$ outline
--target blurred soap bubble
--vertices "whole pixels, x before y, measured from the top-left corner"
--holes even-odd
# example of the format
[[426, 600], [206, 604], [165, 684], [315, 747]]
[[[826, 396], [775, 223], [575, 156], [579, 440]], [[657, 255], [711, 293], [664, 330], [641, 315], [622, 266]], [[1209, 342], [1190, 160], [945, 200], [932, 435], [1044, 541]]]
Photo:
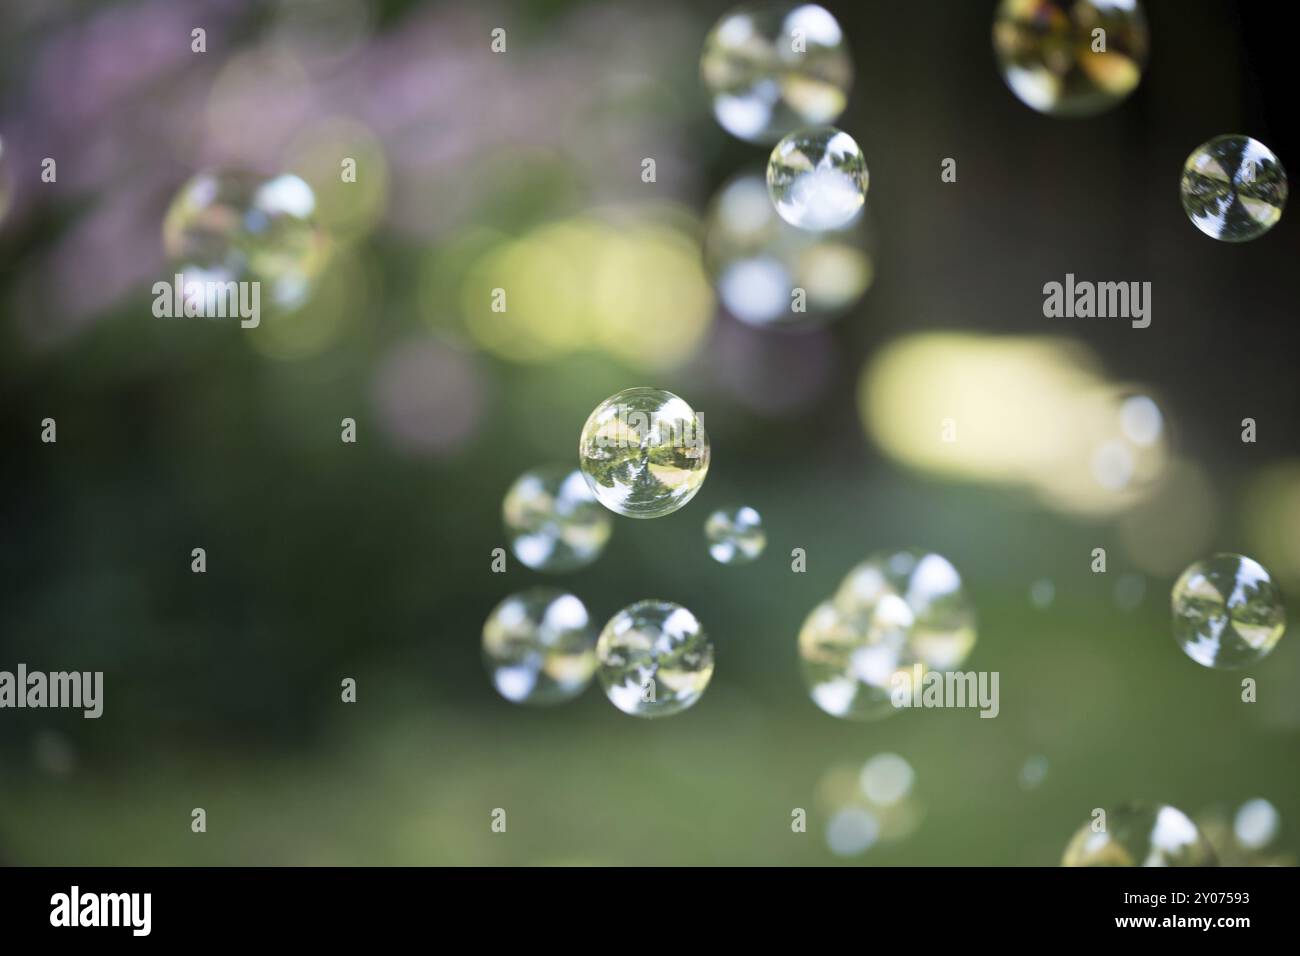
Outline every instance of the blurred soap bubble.
[[737, 6], [722, 16], [705, 37], [700, 67], [702, 80], [711, 96], [714, 113], [719, 124], [735, 137], [754, 143], [772, 143], [795, 128], [833, 122], [844, 109], [854, 73], [848, 46], [838, 22], [830, 12], [817, 4], [768, 2]]
[[1041, 578], [1032, 583], [1030, 590], [1030, 601], [1033, 606], [1041, 610], [1049, 608], [1054, 602], [1056, 590], [1053, 581], [1049, 578]]
[[813, 328], [839, 316], [854, 305], [871, 286], [874, 275], [869, 226], [865, 215], [842, 228], [817, 233], [799, 229], [779, 218], [772, 204], [763, 174], [746, 171], [728, 180], [711, 201], [704, 226], [704, 260], [723, 307], [740, 321], [759, 328], [798, 329]]
[[830, 818], [827, 824], [825, 836], [827, 845], [833, 854], [844, 857], [861, 855], [871, 848], [876, 842], [879, 835], [879, 823], [874, 814], [864, 807], [849, 806], [836, 811]]
[[181, 187], [167, 211], [163, 224], [163, 246], [170, 261], [185, 275], [185, 282], [260, 282], [262, 302], [288, 311], [301, 305], [310, 295], [313, 283], [324, 268], [329, 253], [326, 237], [316, 220], [316, 197], [311, 187], [298, 176], [287, 173], [266, 177], [244, 169], [199, 172]]
[[1020, 769], [1018, 776], [1018, 782], [1021, 790], [1034, 790], [1041, 786], [1047, 776], [1049, 768], [1049, 762], [1044, 755], [1032, 755], [1026, 758]]
[[1264, 798], [1255, 798], [1241, 805], [1234, 816], [1233, 832], [1239, 844], [1249, 850], [1260, 850], [1274, 841], [1280, 829], [1280, 816], [1275, 806]]

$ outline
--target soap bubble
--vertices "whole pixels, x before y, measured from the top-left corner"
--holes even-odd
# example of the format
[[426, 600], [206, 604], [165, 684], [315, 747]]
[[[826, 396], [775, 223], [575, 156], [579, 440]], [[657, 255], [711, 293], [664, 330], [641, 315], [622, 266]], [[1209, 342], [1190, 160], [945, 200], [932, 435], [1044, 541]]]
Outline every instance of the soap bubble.
[[772, 151], [767, 168], [768, 190], [778, 214], [788, 223], [802, 229], [817, 231], [841, 228], [854, 221], [862, 211], [869, 183], [869, 176], [864, 155], [855, 140], [848, 134], [832, 127], [825, 126], [798, 130], [782, 138]]
[[1092, 821], [1080, 827], [1065, 850], [1062, 866], [1074, 867], [1097, 866], [1135, 867], [1216, 866], [1217, 861], [1214, 851], [1194, 822], [1183, 812], [1169, 805], [1128, 804], [1106, 813], [1103, 832], [1096, 832]]
[[870, 758], [864, 766], [860, 774], [860, 788], [869, 801], [880, 806], [891, 806], [906, 798], [911, 792], [915, 777], [915, 773], [906, 759], [894, 753], [883, 753]]
[[838, 856], [854, 856], [863, 854], [875, 844], [879, 836], [880, 828], [878, 820], [868, 809], [858, 806], [847, 806], [836, 811], [828, 822], [826, 830], [826, 843], [831, 852]]
[[575, 595], [543, 586], [508, 596], [494, 608], [484, 625], [482, 639], [483, 657], [494, 685], [501, 695], [514, 703], [543, 705], [559, 703], [577, 697], [590, 683], [596, 666], [595, 639], [585, 606]]
[[745, 173], [732, 178], [722, 187], [710, 205], [704, 232], [704, 260], [720, 299], [727, 311], [746, 324], [764, 328], [804, 328], [818, 326], [848, 309], [869, 289], [875, 274], [865, 214], [839, 230], [812, 232], [791, 226], [776, 213], [763, 174]]
[[642, 600], [619, 611], [604, 627], [597, 642], [598, 676], [610, 701], [624, 713], [640, 717], [655, 718], [678, 713], [697, 703], [711, 679], [714, 663], [713, 645], [694, 615], [684, 607], [663, 600]]
[[723, 16], [707, 34], [701, 59], [701, 77], [712, 98], [714, 112], [719, 124], [731, 134], [748, 142], [771, 143], [796, 127], [831, 123], [843, 112], [852, 80], [852, 63], [839, 24], [827, 10], [814, 4], [770, 4], [738, 7]]
[[1281, 218], [1288, 194], [1286, 173], [1276, 155], [1265, 145], [1245, 135], [1223, 135], [1204, 143], [1189, 156], [1184, 166], [1180, 189], [1183, 208], [1195, 226], [1208, 237], [1228, 242], [1241, 242], [1257, 238], [1270, 230]]
[[579, 444], [580, 465], [586, 481], [600, 503], [614, 512], [633, 518], [656, 518], [672, 513], [687, 504], [699, 490], [707, 474], [711, 453], [701, 417], [683, 399], [662, 389], [641, 387], [626, 389], [600, 402], [583, 427]]
[[963, 663], [976, 640], [974, 611], [964, 593], [957, 570], [942, 556], [912, 550], [874, 556], [851, 571], [832, 600], [819, 604], [804, 622], [798, 638], [802, 674], [814, 703], [830, 715], [847, 719], [868, 720], [889, 716], [896, 710], [891, 698], [896, 674], [911, 678], [914, 665], [946, 671]]
[[1055, 597], [1055, 584], [1050, 578], [1042, 578], [1035, 581], [1030, 587], [1030, 601], [1033, 606], [1041, 610], [1049, 608], [1053, 604]]
[[874, 631], [883, 628], [882, 635], [892, 631], [890, 603], [895, 597], [905, 603], [908, 612], [901, 616], [902, 635], [911, 651], [910, 656], [933, 668], [946, 669], [959, 666], [969, 654], [976, 640], [974, 610], [963, 589], [960, 575], [950, 561], [937, 554], [912, 549], [876, 555], [852, 569], [843, 582], [835, 597], [835, 603], [842, 612]]
[[578, 569], [596, 560], [604, 549], [611, 533], [612, 521], [607, 510], [600, 506], [579, 470], [556, 466], [548, 466], [524, 472], [510, 487], [503, 501], [503, 517], [513, 553], [522, 563], [536, 571], [563, 572]]
[[266, 179], [244, 171], [202, 172], [183, 185], [166, 213], [163, 226], [163, 244], [168, 257], [185, 276], [185, 281], [254, 281], [261, 283], [262, 295], [279, 308], [291, 309], [306, 301], [312, 284], [326, 262], [325, 236], [315, 222], [316, 199], [310, 185], [291, 173]]
[[1020, 770], [1018, 779], [1021, 789], [1026, 790], [1037, 789], [1045, 781], [1049, 768], [1049, 763], [1046, 757], [1041, 755], [1033, 755], [1025, 759]]
[[1087, 117], [1103, 112], [1125, 99], [1140, 82], [1147, 55], [1148, 39], [1145, 19], [1139, 0], [1002, 0], [996, 12], [993, 28], [993, 44], [1003, 78], [1017, 98], [1036, 111], [1060, 117]]
[[724, 564], [743, 564], [754, 560], [761, 555], [766, 545], [766, 538], [760, 514], [752, 507], [741, 506], [719, 509], [711, 513], [705, 524], [705, 534], [709, 544], [709, 553], [718, 562]]
[[1233, 826], [1233, 833], [1237, 843], [1243, 848], [1253, 851], [1260, 850], [1266, 847], [1276, 838], [1280, 824], [1280, 816], [1275, 806], [1266, 799], [1257, 798], [1248, 801], [1239, 807], [1234, 817]]
[[1194, 563], [1183, 572], [1173, 587], [1171, 601], [1175, 639], [1189, 657], [1206, 667], [1233, 669], [1256, 663], [1269, 654], [1285, 631], [1285, 613], [1281, 593], [1266, 570], [1252, 559], [1237, 554], [1218, 554], [1210, 558]]

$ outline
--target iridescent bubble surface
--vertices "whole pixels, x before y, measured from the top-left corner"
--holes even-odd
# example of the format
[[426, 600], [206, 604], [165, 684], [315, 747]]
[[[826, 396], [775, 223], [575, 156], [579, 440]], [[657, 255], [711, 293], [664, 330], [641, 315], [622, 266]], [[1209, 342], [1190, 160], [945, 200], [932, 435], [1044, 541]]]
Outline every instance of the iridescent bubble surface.
[[595, 408], [582, 429], [578, 448], [581, 470], [598, 502], [616, 513], [635, 518], [658, 518], [682, 508], [699, 490], [707, 474], [710, 460], [710, 449], [702, 418], [682, 398], [660, 388], [641, 387], [626, 389], [606, 399]]
[[291, 173], [268, 178], [242, 171], [202, 172], [183, 185], [166, 213], [163, 226], [163, 245], [170, 260], [185, 276], [185, 281], [255, 281], [261, 283], [261, 300], [289, 310], [305, 301], [326, 260], [326, 240], [315, 219], [316, 199], [310, 185]]
[[608, 698], [619, 710], [636, 717], [655, 718], [676, 714], [695, 704], [703, 694], [711, 678], [714, 665], [714, 646], [693, 613], [678, 604], [660, 600], [642, 600], [619, 611], [604, 627], [597, 642], [598, 676]]
[[707, 34], [701, 59], [701, 77], [712, 98], [713, 111], [720, 125], [731, 134], [748, 142], [771, 143], [797, 127], [832, 123], [844, 110], [853, 75], [852, 64], [840, 26], [830, 12], [815, 4], [770, 3], [737, 7], [723, 16]]
[[776, 213], [762, 173], [743, 173], [726, 182], [711, 202], [705, 223], [704, 261], [725, 310], [746, 324], [763, 328], [799, 329], [816, 327], [843, 313], [862, 297], [874, 280], [874, 265], [866, 214], [840, 229], [812, 232], [791, 226]]
[[767, 184], [772, 201], [781, 218], [798, 228], [815, 231], [839, 229], [851, 223], [861, 212], [869, 185], [869, 176], [865, 158], [857, 143], [849, 134], [829, 126], [799, 129], [782, 138], [772, 150], [767, 168]]
[[1155, 804], [1128, 804], [1106, 812], [1103, 830], [1095, 829], [1101, 824], [1091, 820], [1079, 829], [1066, 848], [1061, 866], [1076, 867], [1101, 866], [1134, 867], [1217, 866], [1217, 860], [1214, 851], [1195, 823], [1183, 812], [1169, 805]]
[[878, 554], [852, 569], [833, 598], [818, 605], [804, 622], [798, 641], [803, 679], [815, 704], [830, 716], [867, 721], [887, 716], [896, 711], [891, 696], [897, 675], [912, 677], [912, 668], [947, 670], [961, 665], [973, 647], [976, 637], [974, 612], [955, 568], [940, 555], [914, 550]]
[[1145, 18], [1139, 0], [1002, 0], [995, 15], [992, 41], [1003, 78], [1016, 97], [1036, 111], [1053, 116], [1084, 117], [1101, 113], [1125, 99], [1139, 84], [1147, 57], [1148, 37]]
[[585, 605], [574, 595], [552, 588], [533, 588], [507, 597], [495, 607], [485, 622], [482, 637], [483, 658], [494, 686], [503, 697], [515, 703], [535, 705], [555, 704], [571, 699], [581, 693], [591, 681], [595, 668], [595, 637]]
[[1225, 553], [1194, 563], [1185, 570], [1174, 585], [1171, 596], [1174, 636], [1182, 650], [1196, 662], [1207, 667], [1229, 669], [1244, 667], [1260, 661], [1271, 652], [1285, 631], [1285, 611], [1281, 593], [1266, 569], [1249, 557]]
[[1180, 187], [1181, 204], [1194, 225], [1208, 237], [1227, 242], [1240, 242], [1255, 239], [1267, 232], [1280, 220], [1288, 196], [1288, 183], [1285, 171], [1275, 154], [1265, 145], [1245, 135], [1223, 135], [1204, 143], [1189, 156], [1184, 166]]
[[709, 543], [709, 553], [718, 562], [724, 564], [741, 564], [751, 562], [761, 555], [766, 545], [766, 536], [759, 513], [754, 508], [747, 506], [721, 508], [711, 513], [705, 524], [705, 536]]
[[512, 484], [503, 501], [503, 517], [513, 553], [525, 565], [535, 570], [551, 572], [566, 572], [586, 566], [598, 558], [610, 537], [612, 522], [609, 512], [596, 500], [580, 470], [553, 465], [526, 471]]

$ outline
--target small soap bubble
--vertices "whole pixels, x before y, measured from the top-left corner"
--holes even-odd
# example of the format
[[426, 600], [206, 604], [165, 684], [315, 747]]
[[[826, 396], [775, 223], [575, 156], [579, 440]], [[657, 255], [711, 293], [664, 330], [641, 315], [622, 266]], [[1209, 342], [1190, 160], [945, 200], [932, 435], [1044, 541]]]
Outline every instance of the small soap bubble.
[[1266, 799], [1256, 798], [1246, 802], [1236, 812], [1233, 824], [1233, 833], [1237, 843], [1246, 850], [1253, 851], [1265, 848], [1276, 838], [1280, 825], [1280, 816], [1275, 806]]
[[1052, 580], [1048, 578], [1042, 578], [1035, 581], [1030, 587], [1030, 600], [1032, 605], [1040, 610], [1049, 608], [1055, 600], [1055, 586]]
[[696, 496], [707, 474], [710, 458], [709, 442], [701, 417], [679, 396], [661, 389], [640, 387], [623, 390], [600, 403], [589, 417], [582, 430], [579, 446], [580, 467], [588, 485], [601, 505], [619, 514], [636, 518], [658, 518], [678, 510]]
[[701, 77], [712, 98], [713, 111], [720, 125], [734, 136], [753, 143], [771, 143], [797, 127], [832, 123], [844, 110], [853, 75], [852, 62], [838, 22], [825, 8], [814, 4], [769, 3], [738, 7], [724, 15], [707, 34], [701, 58]]
[[1189, 156], [1184, 166], [1180, 188], [1182, 207], [1195, 226], [1208, 237], [1227, 242], [1241, 242], [1255, 239], [1267, 232], [1280, 220], [1288, 196], [1288, 183], [1285, 171], [1275, 154], [1265, 145], [1245, 135], [1223, 135], [1204, 143]]
[[833, 598], [818, 605], [805, 620], [798, 639], [802, 676], [815, 704], [830, 715], [853, 720], [879, 719], [895, 712], [892, 696], [896, 674], [911, 678], [913, 665], [945, 670], [961, 665], [976, 641], [974, 610], [965, 594], [958, 571], [942, 556], [915, 550], [878, 554], [852, 569]]
[[1171, 596], [1174, 637], [1189, 657], [1206, 667], [1227, 669], [1240, 668], [1258, 662], [1270, 653], [1285, 631], [1285, 611], [1280, 591], [1267, 571], [1251, 558], [1235, 554], [1219, 554], [1188, 566], [1174, 585]]
[[503, 500], [503, 517], [512, 550], [520, 562], [535, 570], [550, 572], [567, 572], [586, 566], [598, 558], [610, 537], [612, 522], [609, 512], [596, 500], [580, 470], [557, 466], [547, 466], [526, 472], [513, 483]]
[[619, 611], [603, 628], [597, 643], [598, 676], [608, 698], [621, 712], [640, 717], [655, 718], [676, 714], [694, 705], [703, 694], [712, 676], [714, 664], [714, 646], [693, 613], [682, 606], [662, 600], [642, 600]]
[[1046, 757], [1039, 755], [1032, 755], [1025, 760], [1019, 772], [1018, 781], [1022, 790], [1036, 790], [1045, 781], [1049, 768], [1049, 763]]
[[869, 759], [861, 771], [859, 782], [862, 792], [873, 804], [888, 808], [906, 798], [911, 792], [915, 777], [914, 771], [906, 759], [894, 753], [881, 753]]
[[753, 561], [761, 555], [766, 545], [766, 538], [761, 517], [754, 508], [747, 506], [720, 508], [709, 515], [705, 525], [705, 535], [709, 543], [709, 553], [718, 562], [724, 564], [743, 564]]
[[507, 700], [520, 704], [547, 705], [567, 701], [579, 695], [589, 684], [596, 668], [595, 637], [585, 606], [576, 596], [556, 589], [543, 587], [530, 589], [507, 597], [493, 609], [484, 625], [482, 643], [484, 661], [495, 688]]
[[853, 222], [861, 213], [870, 182], [865, 157], [851, 135], [832, 127], [825, 126], [798, 130], [782, 138], [772, 150], [767, 169], [767, 180], [770, 197], [779, 215], [788, 223], [802, 229], [816, 231], [839, 229]]
[[819, 326], [847, 310], [863, 296], [875, 278], [866, 214], [841, 229], [812, 232], [789, 225], [776, 213], [762, 172], [740, 174], [725, 183], [709, 206], [704, 233], [704, 260], [722, 304], [728, 312], [747, 325], [763, 328], [800, 329]]
[[1091, 820], [1078, 830], [1065, 850], [1061, 866], [1076, 867], [1103, 866], [1133, 867], [1217, 866], [1217, 858], [1210, 844], [1195, 823], [1183, 812], [1169, 805], [1151, 804], [1128, 804], [1107, 812], [1104, 831], [1096, 832]]
[[859, 806], [847, 806], [836, 811], [827, 823], [826, 838], [827, 846], [833, 854], [844, 857], [861, 855], [871, 848], [877, 841], [880, 831], [880, 826], [876, 816], [867, 809]]
[[291, 173], [267, 178], [243, 171], [201, 172], [183, 185], [165, 215], [162, 238], [167, 256], [186, 277], [186, 281], [259, 281], [264, 298], [282, 309], [292, 309], [308, 299], [313, 283], [325, 264], [327, 248], [324, 236], [315, 219], [316, 198], [309, 184]]
[[1038, 112], [1059, 117], [1086, 117], [1105, 111], [1125, 99], [1140, 82], [1147, 55], [1148, 39], [1146, 22], [1139, 0], [1000, 0], [993, 26], [993, 46], [1004, 80], [1019, 100]]

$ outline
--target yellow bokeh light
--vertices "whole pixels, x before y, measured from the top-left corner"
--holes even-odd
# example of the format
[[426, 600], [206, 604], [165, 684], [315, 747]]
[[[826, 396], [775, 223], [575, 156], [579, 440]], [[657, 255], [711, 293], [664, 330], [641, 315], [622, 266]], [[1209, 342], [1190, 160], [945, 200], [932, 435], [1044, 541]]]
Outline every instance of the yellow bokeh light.
[[864, 370], [859, 386], [859, 408], [866, 430], [886, 454], [909, 467], [962, 480], [1020, 486], [1031, 490], [1048, 506], [1064, 512], [1101, 515], [1123, 511], [1146, 496], [1167, 465], [1168, 453], [1162, 433], [1140, 444], [1128, 440], [1121, 427], [1125, 391], [1107, 383], [1092, 352], [1074, 342], [1052, 337], [1007, 337], [961, 333], [929, 333], [904, 337], [881, 350]]
[[[667, 217], [621, 215], [616, 222], [593, 213], [538, 227], [517, 238], [488, 244], [466, 270], [459, 292], [459, 303], [468, 337], [488, 352], [516, 362], [544, 362], [582, 350], [599, 349], [634, 367], [659, 368], [680, 364], [690, 358], [702, 343], [712, 321], [714, 298], [699, 261], [698, 248], [684, 231], [666, 223]], [[441, 303], [425, 301], [426, 314], [437, 314]], [[445, 288], [445, 279], [425, 284], [427, 289]]]

